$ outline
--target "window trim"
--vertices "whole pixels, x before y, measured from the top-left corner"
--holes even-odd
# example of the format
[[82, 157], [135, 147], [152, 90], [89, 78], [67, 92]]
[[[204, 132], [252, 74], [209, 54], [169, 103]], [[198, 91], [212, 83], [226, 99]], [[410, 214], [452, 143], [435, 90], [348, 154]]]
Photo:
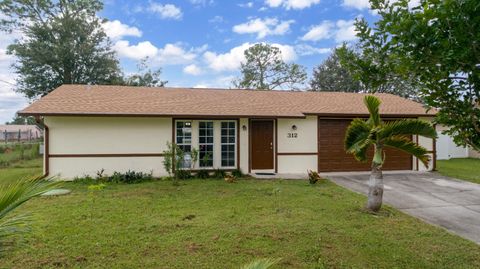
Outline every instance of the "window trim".
[[[239, 138], [237, 137], [238, 133], [238, 124], [237, 120], [220, 120], [220, 148], [220, 167], [223, 168], [229, 169], [233, 169], [237, 168], [237, 162], [240, 160], [237, 160], [237, 150], [238, 152], [237, 143]], [[233, 143], [228, 142], [223, 144], [222, 140], [223, 136], [222, 135], [222, 123], [224, 123], [225, 122], [230, 122], [234, 123], [234, 134], [233, 136], [235, 140]], [[231, 166], [223, 166], [222, 161], [222, 153], [223, 155], [222, 146], [224, 145], [233, 145], [234, 147], [234, 151], [233, 158], [234, 164]], [[229, 137], [228, 134], [227, 137]]]
[[[198, 148], [198, 167], [201, 169], [213, 169], [215, 166], [215, 155], [216, 157], [215, 150], [215, 121], [213, 120], [198, 120], [197, 122], [198, 144], [197, 142]], [[205, 123], [211, 123], [212, 125], [212, 142], [210, 143], [206, 142], [204, 143], [200, 143], [200, 125], [202, 122]], [[203, 145], [207, 146], [211, 145], [212, 147], [211, 165], [209, 166], [203, 166], [201, 165], [202, 161], [200, 155], [201, 149], [199, 148]], [[204, 138], [211, 137], [206, 135], [205, 135]], [[209, 128], [205, 128], [206, 131]]]
[[[179, 146], [177, 147], [190, 146], [190, 152], [186, 153], [189, 154], [191, 158], [191, 150], [193, 149], [193, 145], [192, 141], [193, 137], [193, 120], [175, 120], [175, 125], [174, 123], [175, 128], [174, 133], [174, 139], [175, 145]], [[185, 123], [188, 122], [190, 123], [190, 143], [185, 143], [182, 139], [182, 143], [178, 143], [177, 141], [178, 135], [177, 130], [178, 132], [178, 128], [177, 124], [180, 123]], [[189, 165], [185, 167], [178, 167], [178, 169], [190, 169]], [[183, 138], [185, 138], [185, 135], [182, 135]], [[181, 165], [184, 166], [185, 164]]]

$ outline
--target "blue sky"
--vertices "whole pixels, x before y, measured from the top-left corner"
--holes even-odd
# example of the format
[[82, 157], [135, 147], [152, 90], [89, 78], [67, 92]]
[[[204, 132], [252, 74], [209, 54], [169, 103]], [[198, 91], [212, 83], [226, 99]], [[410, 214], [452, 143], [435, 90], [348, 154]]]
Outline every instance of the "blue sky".
[[[111, 39], [125, 73], [135, 72], [137, 63], [144, 57], [149, 57], [148, 65], [153, 69], [161, 67], [163, 71], [162, 78], [169, 81], [168, 86], [205, 87], [229, 87], [233, 78], [238, 75], [238, 69], [243, 57], [243, 51], [253, 44], [260, 42], [265, 42], [273, 44], [281, 49], [285, 61], [298, 63], [305, 66], [310, 76], [313, 67], [322, 62], [329, 54], [330, 50], [342, 42], [355, 42], [355, 35], [353, 21], [360, 16], [374, 22], [375, 18], [369, 10], [368, 0], [262, 0], [240, 1], [200, 0], [165, 1], [153, 0], [148, 1], [106, 0], [104, 10], [98, 15], [109, 20], [104, 26], [106, 33]], [[17, 37], [13, 34], [0, 36], [0, 124], [12, 118], [16, 111], [27, 105], [27, 100], [11, 90], [15, 77], [9, 66], [15, 59], [5, 54], [5, 47]]]

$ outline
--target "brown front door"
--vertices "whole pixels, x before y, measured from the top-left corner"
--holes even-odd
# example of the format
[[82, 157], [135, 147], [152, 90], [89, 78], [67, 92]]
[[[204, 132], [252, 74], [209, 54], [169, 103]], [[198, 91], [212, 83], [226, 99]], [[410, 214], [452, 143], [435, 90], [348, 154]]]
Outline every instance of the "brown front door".
[[252, 169], [274, 169], [274, 165], [273, 136], [274, 127], [273, 120], [253, 120], [251, 123], [251, 155]]
[[[354, 159], [353, 155], [346, 153], [344, 147], [344, 141], [346, 130], [351, 121], [350, 119], [346, 120], [342, 119], [319, 119], [318, 133], [319, 157], [319, 171], [322, 172], [345, 171], [365, 171], [370, 170], [371, 164], [371, 160], [373, 156], [373, 148], [367, 153], [368, 162], [362, 163]], [[383, 167], [384, 170], [412, 170], [412, 156], [399, 150], [386, 147], [385, 150], [385, 154], [386, 158]]]

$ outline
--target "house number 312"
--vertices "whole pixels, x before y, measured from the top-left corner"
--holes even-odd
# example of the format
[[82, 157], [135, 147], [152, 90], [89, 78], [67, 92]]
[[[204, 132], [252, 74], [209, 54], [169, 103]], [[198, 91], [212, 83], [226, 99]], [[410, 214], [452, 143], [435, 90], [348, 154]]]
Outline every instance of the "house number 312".
[[298, 134], [296, 133], [287, 133], [287, 138], [297, 138], [298, 136]]

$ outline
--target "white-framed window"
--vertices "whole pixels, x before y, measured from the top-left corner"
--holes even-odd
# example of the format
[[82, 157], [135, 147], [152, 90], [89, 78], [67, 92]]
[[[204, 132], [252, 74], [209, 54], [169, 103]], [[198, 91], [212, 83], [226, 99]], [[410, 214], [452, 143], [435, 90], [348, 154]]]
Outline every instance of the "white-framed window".
[[236, 163], [236, 135], [236, 130], [237, 126], [235, 121], [222, 121], [221, 124], [221, 167], [234, 167]]
[[214, 121], [200, 121], [198, 128], [199, 133], [198, 137], [199, 141], [198, 145], [199, 147], [199, 167], [213, 167], [214, 153]]
[[187, 168], [191, 166], [191, 160], [192, 138], [192, 122], [190, 121], [177, 121], [176, 124], [176, 143], [180, 149], [184, 152], [184, 161], [180, 168]]

